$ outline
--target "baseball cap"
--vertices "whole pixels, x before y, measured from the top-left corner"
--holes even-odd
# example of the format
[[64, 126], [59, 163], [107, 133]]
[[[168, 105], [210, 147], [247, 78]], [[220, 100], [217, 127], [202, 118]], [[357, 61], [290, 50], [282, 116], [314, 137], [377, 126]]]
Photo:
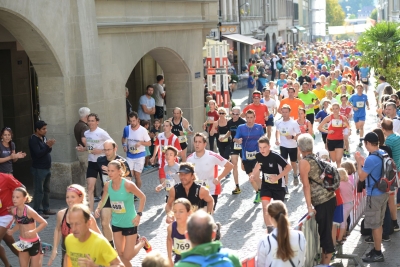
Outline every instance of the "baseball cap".
[[194, 173], [194, 167], [189, 165], [185, 165], [187, 164], [183, 165], [180, 165], [179, 170], [177, 173]]
[[370, 132], [366, 134], [364, 138], [365, 143], [366, 142], [373, 143], [378, 143], [379, 141], [378, 135], [374, 132]]

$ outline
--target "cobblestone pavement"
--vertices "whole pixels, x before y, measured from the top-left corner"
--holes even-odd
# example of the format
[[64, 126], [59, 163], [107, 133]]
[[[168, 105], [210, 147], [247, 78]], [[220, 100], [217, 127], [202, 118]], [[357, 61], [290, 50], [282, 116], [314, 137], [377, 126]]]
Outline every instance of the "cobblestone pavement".
[[[221, 240], [224, 246], [232, 249], [243, 259], [255, 254], [258, 241], [266, 231], [263, 225], [262, 209], [261, 204], [253, 204], [254, 192], [245, 173], [240, 170], [240, 185], [243, 192], [237, 196], [230, 193], [234, 188], [233, 178], [222, 180], [223, 190], [219, 198], [214, 218], [222, 223], [222, 236]], [[140, 234], [147, 237], [154, 249], [166, 254], [166, 228], [164, 208], [165, 198], [165, 193], [156, 193], [154, 189], [158, 183], [158, 172], [151, 172], [143, 176], [143, 184], [142, 189], [147, 197], [147, 201], [139, 229]], [[292, 226], [304, 215], [306, 211], [302, 188], [301, 184], [295, 187], [292, 183], [292, 179], [290, 176], [290, 195], [286, 201]], [[383, 244], [386, 260], [385, 265], [389, 267], [400, 266], [400, 254], [395, 252], [400, 244], [399, 234], [393, 234], [392, 241]], [[354, 253], [362, 256], [372, 245], [365, 244], [359, 234], [357, 226], [344, 246], [344, 253]], [[372, 108], [368, 112], [366, 130], [371, 130], [376, 126], [375, 105], [372, 89], [371, 87], [368, 94]], [[40, 235], [43, 242], [52, 243], [56, 216], [51, 216], [48, 221], [49, 225]], [[234, 92], [233, 97], [236, 104], [244, 107], [247, 100], [247, 89]], [[357, 146], [359, 141], [353, 126], [353, 134], [350, 140], [352, 153], [359, 151], [365, 154], [364, 149]], [[66, 206], [65, 200], [51, 200], [51, 208], [57, 210]], [[139, 266], [145, 254], [143, 249], [132, 261], [133, 266]], [[13, 266], [19, 266], [17, 257], [13, 255], [7, 248], [7, 254]], [[320, 133], [316, 133], [316, 148], [323, 147]], [[60, 266], [61, 254], [59, 248], [59, 255], [52, 266]], [[44, 265], [47, 265], [49, 253], [44, 258]], [[275, 142], [273, 133], [271, 143]], [[273, 150], [280, 150], [275, 145]], [[347, 266], [347, 262], [343, 261], [344, 266]]]

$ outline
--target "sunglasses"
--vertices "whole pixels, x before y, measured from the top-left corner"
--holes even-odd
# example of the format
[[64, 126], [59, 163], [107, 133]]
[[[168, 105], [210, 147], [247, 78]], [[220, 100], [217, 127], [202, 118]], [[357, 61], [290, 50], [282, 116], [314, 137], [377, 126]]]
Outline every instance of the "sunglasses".
[[219, 115], [225, 115], [227, 113], [219, 113]]
[[232, 115], [239, 116], [241, 114], [232, 113]]

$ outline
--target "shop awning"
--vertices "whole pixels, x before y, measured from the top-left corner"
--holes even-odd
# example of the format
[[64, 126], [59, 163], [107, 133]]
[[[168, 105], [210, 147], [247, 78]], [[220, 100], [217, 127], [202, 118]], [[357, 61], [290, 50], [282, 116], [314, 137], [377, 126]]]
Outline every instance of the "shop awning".
[[292, 27], [294, 28], [288, 28], [288, 30], [290, 30], [293, 34], [297, 34], [297, 32], [298, 32], [296, 28]]
[[306, 31], [306, 29], [304, 27], [300, 26], [294, 26], [297, 30], [302, 31]]
[[251, 45], [253, 46], [257, 44], [264, 45], [265, 43], [264, 41], [260, 40], [258, 40], [254, 38], [247, 36], [246, 36], [239, 34], [232, 34], [230, 35], [223, 35], [224, 38], [227, 38], [232, 40], [235, 41], [246, 44]]

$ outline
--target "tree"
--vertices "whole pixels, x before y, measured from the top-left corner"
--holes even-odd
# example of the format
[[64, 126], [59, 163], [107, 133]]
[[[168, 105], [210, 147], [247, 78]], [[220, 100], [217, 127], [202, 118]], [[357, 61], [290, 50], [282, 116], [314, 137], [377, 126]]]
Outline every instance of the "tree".
[[338, 0], [327, 0], [326, 3], [326, 22], [329, 23], [329, 26], [341, 26], [344, 24], [345, 14], [341, 6], [339, 5]]
[[396, 22], [381, 22], [362, 33], [357, 43], [357, 49], [364, 54], [361, 59], [361, 64], [365, 63], [376, 70], [381, 75], [386, 76], [387, 80], [394, 88], [398, 89], [400, 78], [400, 67], [398, 63], [400, 59], [400, 31], [396, 29], [400, 26], [400, 24]]
[[376, 21], [377, 21], [377, 9], [376, 8], [374, 9], [373, 10], [370, 15], [370, 18]]
[[349, 17], [349, 19], [356, 19], [356, 15], [355, 14], [351, 14]]

